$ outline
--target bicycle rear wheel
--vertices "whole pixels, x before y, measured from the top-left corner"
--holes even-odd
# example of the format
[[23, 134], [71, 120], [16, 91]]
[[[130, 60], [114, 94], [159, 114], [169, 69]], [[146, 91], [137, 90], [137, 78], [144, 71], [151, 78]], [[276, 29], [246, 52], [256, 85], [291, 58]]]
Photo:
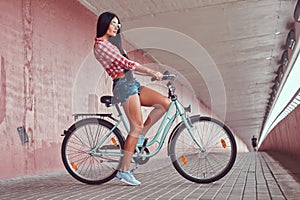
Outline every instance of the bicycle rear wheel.
[[[70, 127], [67, 132], [62, 143], [61, 154], [64, 165], [68, 172], [76, 179], [87, 184], [99, 184], [104, 183], [114, 178], [120, 166], [121, 160], [121, 156], [101, 156], [101, 152], [106, 151], [118, 153], [121, 153], [124, 145], [124, 140], [119, 130], [115, 129], [111, 134], [107, 133], [112, 129], [113, 125], [109, 122], [98, 118], [88, 118], [77, 122]], [[104, 141], [98, 149], [94, 149], [100, 141]]]
[[175, 132], [171, 140], [170, 155], [174, 167], [182, 176], [191, 181], [198, 183], [210, 183], [218, 180], [225, 176], [231, 169], [235, 161], [237, 152], [235, 139], [228, 127], [227, 127], [221, 122], [209, 117], [194, 116], [190, 118], [193, 126], [193, 134], [198, 143], [204, 147], [204, 151], [201, 151], [199, 147], [191, 137], [185, 125], [181, 124]]

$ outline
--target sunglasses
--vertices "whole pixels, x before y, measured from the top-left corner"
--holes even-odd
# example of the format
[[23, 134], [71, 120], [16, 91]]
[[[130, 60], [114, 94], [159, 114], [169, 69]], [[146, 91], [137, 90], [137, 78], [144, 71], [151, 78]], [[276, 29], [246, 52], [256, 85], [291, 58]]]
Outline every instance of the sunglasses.
[[115, 22], [111, 22], [111, 25], [116, 28], [120, 29], [121, 28], [121, 24], [119, 24]]

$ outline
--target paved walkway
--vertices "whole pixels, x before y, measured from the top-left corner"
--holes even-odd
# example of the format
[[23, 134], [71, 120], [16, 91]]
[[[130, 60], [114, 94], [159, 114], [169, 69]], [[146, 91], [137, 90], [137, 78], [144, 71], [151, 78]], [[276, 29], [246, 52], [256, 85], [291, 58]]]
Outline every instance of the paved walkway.
[[65, 173], [44, 175], [0, 181], [0, 200], [8, 199], [11, 200], [17, 199], [28, 200], [42, 200], [55, 199], [59, 200], [66, 199], [75, 200], [80, 199], [84, 200], [89, 199], [135, 199], [139, 200], [144, 199], [217, 199], [223, 200], [228, 199], [232, 200], [237, 199], [250, 200], [255, 199], [259, 200], [276, 199], [276, 200], [293, 199], [298, 200], [300, 197], [300, 184], [287, 169], [283, 168], [278, 161], [276, 161], [266, 153], [261, 152], [239, 153], [237, 160], [232, 170], [222, 179], [214, 183], [208, 184], [196, 184], [186, 180], [179, 175], [170, 164], [169, 161], [164, 160], [165, 166], [158, 168], [156, 166], [163, 166], [158, 163], [149, 163], [148, 172], [145, 167], [142, 171], [140, 168], [136, 171], [136, 178], [142, 182], [142, 185], [137, 187], [127, 186], [117, 180], [113, 180], [105, 184], [93, 186], [80, 183]]

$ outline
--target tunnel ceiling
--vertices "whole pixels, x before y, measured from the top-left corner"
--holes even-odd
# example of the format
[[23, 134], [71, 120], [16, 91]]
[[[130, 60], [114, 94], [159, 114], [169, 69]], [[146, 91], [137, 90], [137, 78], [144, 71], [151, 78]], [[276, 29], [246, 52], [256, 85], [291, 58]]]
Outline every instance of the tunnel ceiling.
[[[223, 88], [226, 95], [226, 101], [214, 103], [213, 110], [218, 115], [222, 115], [221, 111], [225, 106], [226, 110], [225, 121], [231, 128], [245, 143], [250, 144], [250, 138], [254, 135], [258, 136], [261, 130], [266, 108], [276, 74], [287, 36], [293, 22], [293, 13], [297, 0], [253, 0], [249, 1], [241, 0], [189, 0], [185, 1], [179, 0], [170, 0], [166, 1], [156, 0], [147, 1], [127, 0], [109, 1], [87, 0], [79, 1], [97, 15], [105, 11], [112, 11], [118, 15], [123, 25], [122, 31], [125, 32], [136, 28], [153, 27], [167, 28], [187, 36], [204, 49], [207, 55], [199, 55], [199, 59], [195, 59], [197, 63], [191, 63], [187, 56], [181, 56], [165, 50], [155, 48], [143, 49], [160, 63], [171, 66], [185, 77], [191, 84], [197, 97], [205, 104], [210, 107], [214, 100], [211, 94], [216, 88]], [[219, 75], [213, 74], [204, 78], [194, 69], [209, 69], [217, 67]], [[197, 58], [197, 52], [191, 47], [189, 54]], [[150, 42], [151, 34], [139, 36]], [[212, 84], [219, 81], [222, 77], [222, 86]], [[175, 39], [174, 47], [177, 48]], [[211, 59], [206, 59], [208, 54]], [[179, 41], [177, 45], [182, 45]]]

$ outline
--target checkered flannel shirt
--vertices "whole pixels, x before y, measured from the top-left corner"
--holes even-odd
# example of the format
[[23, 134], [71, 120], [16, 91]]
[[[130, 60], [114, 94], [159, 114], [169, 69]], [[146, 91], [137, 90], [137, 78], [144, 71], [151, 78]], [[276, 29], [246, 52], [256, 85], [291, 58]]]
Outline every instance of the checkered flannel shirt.
[[130, 60], [121, 55], [121, 54], [118, 48], [109, 42], [109, 41], [97, 38], [95, 39], [94, 48], [94, 54], [96, 58], [99, 62], [104, 68], [110, 77], [111, 76], [113, 79], [116, 78], [119, 73], [124, 72], [124, 69], [129, 70], [135, 70], [135, 68], [141, 64], [138, 63]]

